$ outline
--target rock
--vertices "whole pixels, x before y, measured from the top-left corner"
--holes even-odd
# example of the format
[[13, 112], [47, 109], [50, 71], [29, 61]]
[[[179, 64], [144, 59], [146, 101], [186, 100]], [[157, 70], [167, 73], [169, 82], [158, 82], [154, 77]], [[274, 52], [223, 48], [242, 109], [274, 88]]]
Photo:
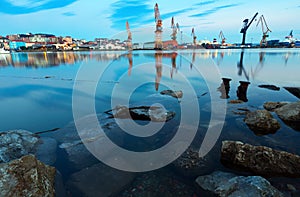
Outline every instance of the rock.
[[34, 153], [39, 140], [37, 136], [32, 133], [28, 131], [22, 130], [9, 130], [11, 131], [0, 132], [0, 163], [4, 162], [8, 162], [12, 160], [20, 158], [25, 155], [27, 155], [31, 153]]
[[91, 166], [91, 165], [99, 163], [99, 160], [92, 155], [86, 148], [84, 144], [83, 144], [81, 140], [70, 143], [65, 143], [60, 145], [59, 147], [64, 149], [66, 152], [68, 156], [68, 158], [67, 158], [71, 165], [71, 169], [72, 168], [76, 170], [80, 170], [87, 167]]
[[285, 89], [295, 96], [300, 99], [300, 87], [284, 87]]
[[275, 112], [278, 116], [281, 119], [289, 126], [298, 131], [300, 131], [300, 101], [298, 102], [290, 103], [283, 106], [275, 110]]
[[211, 158], [209, 154], [204, 157], [199, 157], [199, 151], [193, 148], [189, 147], [181, 156], [172, 163], [172, 165], [177, 172], [182, 175], [185, 176], [193, 177], [205, 174], [211, 173], [213, 170], [214, 163], [212, 158]]
[[263, 175], [271, 177], [277, 176], [288, 177], [300, 177], [300, 156], [296, 155], [283, 151], [274, 150], [268, 147], [262, 146], [254, 146], [240, 142], [236, 141], [222, 141], [221, 158], [221, 162], [228, 167], [248, 171], [258, 175]]
[[251, 130], [257, 135], [273, 134], [274, 133], [279, 129], [280, 129], [280, 125], [278, 121], [275, 119], [273, 117], [270, 112], [269, 112], [265, 110], [258, 110], [256, 111], [247, 113], [246, 117], [244, 120], [244, 121]]
[[55, 139], [47, 137], [42, 137], [38, 146], [37, 147], [37, 151], [35, 154], [38, 159], [39, 160], [45, 164], [48, 165], [54, 165], [56, 161], [56, 154], [57, 146], [57, 142]]
[[182, 98], [183, 96], [183, 92], [181, 90], [177, 91], [169, 90], [164, 90], [159, 93], [163, 95], [168, 95], [173, 97], [176, 98]]
[[281, 90], [279, 89], [281, 88], [274, 85], [259, 85], [258, 87], [267, 89], [277, 91]]
[[55, 179], [55, 196], [58, 197], [66, 197], [67, 195], [66, 189], [65, 189], [62, 175], [57, 169]]
[[55, 168], [46, 165], [37, 160], [34, 155], [29, 155], [23, 157], [20, 159], [9, 162], [11, 163], [0, 164], [0, 196], [27, 196], [38, 197], [43, 196], [52, 197], [55, 195], [54, 184], [55, 176], [56, 172]]
[[289, 103], [287, 102], [267, 102], [263, 104], [264, 109], [265, 109], [269, 111], [275, 111], [275, 109], [279, 108]]
[[229, 103], [232, 104], [240, 104], [245, 102], [241, 100], [240, 100], [230, 100]]
[[113, 196], [117, 194], [126, 188], [133, 180], [135, 176], [134, 173], [125, 172], [114, 169], [103, 164], [100, 163], [88, 168], [81, 170], [81, 171], [71, 175], [70, 179], [67, 182], [67, 188], [73, 197], [79, 196], [96, 197], [102, 196], [101, 197]]
[[130, 187], [125, 190], [118, 195], [118, 197], [162, 197], [160, 196], [167, 197], [197, 197], [196, 192], [194, 188], [181, 181], [180, 178], [175, 175], [170, 171], [166, 169], [162, 169], [154, 171], [143, 173], [137, 177], [133, 182]]
[[209, 175], [201, 176], [196, 179], [196, 182], [200, 189], [206, 192], [206, 196], [211, 195], [223, 197], [235, 197], [242, 196], [269, 197], [280, 197], [284, 195], [275, 188], [265, 179], [261, 177], [257, 176], [251, 176], [247, 177], [234, 175], [234, 174], [217, 171]]
[[[175, 116], [175, 112], [171, 112], [166, 110], [162, 107], [158, 106], [147, 106], [133, 107], [129, 108], [125, 106], [116, 106], [115, 109], [111, 110], [112, 114], [111, 115], [116, 118], [125, 119], [142, 120], [158, 122], [166, 122], [170, 120]], [[110, 111], [106, 112], [109, 113]]]

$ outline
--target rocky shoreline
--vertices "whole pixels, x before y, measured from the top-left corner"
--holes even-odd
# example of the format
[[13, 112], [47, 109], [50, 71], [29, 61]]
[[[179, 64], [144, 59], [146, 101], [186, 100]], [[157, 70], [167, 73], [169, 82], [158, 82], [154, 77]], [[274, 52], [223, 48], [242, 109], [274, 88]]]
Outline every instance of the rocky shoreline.
[[[0, 196], [115, 196], [127, 197], [158, 196], [189, 196], [193, 197], [200, 196], [275, 196], [300, 196], [300, 156], [295, 154], [265, 146], [257, 146], [242, 142], [222, 139], [222, 145], [203, 158], [199, 157], [196, 147], [191, 146], [176, 160], [168, 166], [157, 171], [142, 173], [132, 173], [116, 170], [101, 163], [87, 150], [78, 134], [74, 123], [71, 123], [64, 128], [51, 132], [51, 137], [32, 133], [24, 130], [15, 130], [0, 132]], [[285, 102], [269, 102], [264, 104], [264, 109], [252, 111], [244, 109], [244, 123], [252, 131], [260, 137], [278, 131], [284, 123], [297, 132], [300, 119], [300, 102], [289, 103]], [[99, 119], [106, 132], [110, 132], [117, 127], [114, 122], [110, 121], [108, 114], [102, 114]], [[64, 179], [60, 173], [62, 166], [70, 168], [69, 174]], [[143, 107], [142, 113], [134, 111], [136, 115], [149, 116], [148, 108]], [[60, 164], [58, 150], [65, 153], [65, 162]], [[159, 113], [155, 116], [162, 114], [163, 119], [158, 116], [157, 120], [169, 121], [170, 119], [164, 117], [167, 113]], [[224, 165], [219, 169], [213, 168], [215, 162], [220, 162]], [[91, 139], [87, 136], [84, 140], [89, 141], [98, 140], [98, 138]], [[116, 114], [120, 116], [121, 112], [117, 110]], [[279, 177], [283, 180], [276, 181]], [[170, 95], [175, 99], [175, 95]]]

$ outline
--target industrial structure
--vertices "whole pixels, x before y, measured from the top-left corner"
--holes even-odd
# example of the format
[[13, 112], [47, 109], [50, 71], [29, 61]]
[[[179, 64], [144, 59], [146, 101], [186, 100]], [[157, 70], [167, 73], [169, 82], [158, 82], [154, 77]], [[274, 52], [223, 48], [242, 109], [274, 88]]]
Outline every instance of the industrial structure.
[[172, 30], [171, 39], [175, 41], [177, 40], [177, 34], [180, 30], [179, 24], [177, 22], [175, 26], [174, 17], [172, 17], [171, 22], [171, 28]]
[[196, 37], [194, 28], [192, 28], [192, 32], [191, 35], [193, 39], [193, 45], [196, 46], [197, 42], [197, 35]]
[[162, 25], [162, 21], [160, 16], [160, 12], [158, 6], [158, 5], [156, 2], [154, 9], [155, 19], [156, 27], [155, 36], [156, 34], [155, 39], [155, 47], [153, 48], [157, 49], [161, 49], [163, 48], [162, 37], [162, 31], [163, 33], [162, 29], [163, 29]]
[[219, 37], [221, 40], [221, 45], [224, 46], [226, 45], [226, 39], [222, 31], [220, 31], [219, 36]]
[[243, 34], [242, 43], [242, 45], [245, 45], [246, 34], [248, 29], [258, 14], [258, 11], [251, 20], [249, 23], [249, 19], [245, 19], [243, 22], [243, 26], [240, 32], [241, 33]]
[[128, 50], [132, 50], [132, 34], [130, 30], [130, 27], [128, 21], [126, 23], [126, 27], [128, 36], [127, 41], [127, 46]]
[[261, 15], [256, 26], [260, 25], [258, 24], [261, 23], [262, 29], [262, 34], [263, 32], [262, 39], [260, 42], [260, 46], [263, 47], [263, 46], [266, 47], [268, 43], [267, 42], [267, 37], [269, 37], [268, 32], [272, 32], [269, 28], [263, 15]]

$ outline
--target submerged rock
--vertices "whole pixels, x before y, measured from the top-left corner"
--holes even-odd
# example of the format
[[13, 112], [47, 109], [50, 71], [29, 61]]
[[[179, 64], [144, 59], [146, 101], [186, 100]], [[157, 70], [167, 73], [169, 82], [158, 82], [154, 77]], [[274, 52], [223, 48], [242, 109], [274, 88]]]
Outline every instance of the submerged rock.
[[281, 88], [274, 85], [259, 85], [258, 87], [267, 89], [277, 91], [281, 90], [279, 89]]
[[39, 160], [45, 164], [48, 165], [54, 165], [56, 161], [56, 154], [57, 146], [57, 142], [55, 139], [47, 137], [42, 137], [41, 139], [40, 137], [40, 142], [38, 146], [37, 145], [37, 150], [35, 154], [38, 159]]
[[113, 196], [124, 190], [133, 180], [136, 174], [117, 170], [113, 168], [107, 166], [101, 163], [100, 163], [84, 169], [79, 172], [72, 174], [70, 178], [67, 182], [67, 188], [73, 197], [79, 196], [98, 197], [104, 197]]
[[292, 177], [300, 177], [300, 156], [296, 155], [283, 151], [274, 150], [268, 147], [262, 146], [254, 146], [240, 142], [236, 141], [222, 141], [221, 159], [222, 163], [227, 166], [233, 168], [249, 171], [256, 174], [261, 175], [265, 175], [271, 177], [275, 176]]
[[0, 163], [4, 162], [8, 162], [15, 159], [21, 158], [22, 156], [30, 154], [35, 152], [37, 144], [38, 144], [39, 140], [38, 136], [37, 136], [30, 132], [25, 130], [9, 130], [11, 131], [0, 132]]
[[241, 100], [240, 100], [230, 100], [229, 103], [232, 104], [241, 104], [245, 102]]
[[257, 176], [251, 176], [247, 177], [241, 176], [237, 176], [231, 173], [217, 171], [209, 175], [201, 176], [196, 179], [196, 182], [202, 191], [206, 192], [205, 196], [212, 195], [222, 197], [232, 197], [245, 196], [266, 197], [280, 197], [284, 195], [275, 188], [265, 179], [261, 177]]
[[265, 109], [269, 111], [275, 111], [275, 109], [277, 109], [289, 103], [287, 102], [267, 102], [263, 104], [264, 109]]
[[265, 110], [258, 110], [256, 111], [247, 113], [246, 117], [244, 120], [247, 125], [255, 134], [259, 135], [263, 135], [267, 134], [274, 133], [279, 129], [280, 129], [280, 125], [278, 121], [275, 119], [273, 117], [270, 112], [269, 112]]
[[284, 87], [285, 89], [295, 96], [300, 99], [300, 87]]
[[56, 172], [55, 168], [46, 165], [37, 160], [33, 155], [29, 155], [23, 157], [20, 159], [9, 162], [11, 163], [0, 164], [0, 196], [28, 196], [37, 197], [44, 196], [53, 197], [55, 194], [54, 183]]
[[281, 119], [289, 126], [296, 130], [300, 131], [300, 101], [298, 102], [290, 103], [283, 106], [275, 110], [275, 112], [278, 116]]
[[164, 90], [159, 93], [163, 95], [168, 95], [173, 97], [176, 98], [182, 98], [183, 96], [183, 92], [181, 90], [177, 91], [169, 90]]
[[110, 111], [114, 114], [110, 114], [116, 118], [125, 119], [142, 120], [158, 122], [166, 122], [170, 120], [175, 116], [175, 112], [171, 112], [166, 110], [162, 107], [158, 106], [147, 106], [133, 107], [129, 108], [125, 106], [118, 106], [114, 109]]
[[213, 160], [210, 156], [209, 154], [204, 157], [199, 157], [199, 151], [190, 147], [176, 160], [172, 163], [172, 165], [178, 173], [184, 176], [189, 176], [193, 177], [205, 174], [207, 174], [213, 171], [213, 167], [214, 165]]

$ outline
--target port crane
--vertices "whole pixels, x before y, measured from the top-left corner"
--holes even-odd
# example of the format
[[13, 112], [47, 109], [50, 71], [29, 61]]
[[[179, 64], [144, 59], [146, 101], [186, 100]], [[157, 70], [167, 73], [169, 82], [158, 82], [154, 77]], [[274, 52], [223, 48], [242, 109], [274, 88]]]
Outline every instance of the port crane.
[[222, 31], [220, 31], [219, 36], [219, 37], [221, 40], [221, 45], [226, 45], [226, 39]]
[[172, 31], [171, 38], [172, 40], [176, 41], [177, 37], [177, 33], [181, 30], [180, 29], [178, 22], [175, 26], [174, 17], [172, 17], [171, 23], [171, 27]]
[[191, 35], [193, 39], [193, 45], [196, 46], [196, 41], [197, 43], [196, 39], [197, 41], [197, 35], [196, 37], [194, 28], [192, 28], [192, 32]]
[[159, 8], [157, 3], [156, 3], [154, 8], [154, 12], [156, 27], [155, 36], [156, 34], [155, 41], [155, 47], [153, 48], [157, 49], [161, 49], [163, 48], [162, 37], [162, 28], [163, 30], [162, 21], [160, 15], [160, 13]]
[[258, 26], [261, 22], [262, 28], [262, 32], [263, 34], [261, 42], [260, 40], [260, 44], [261, 48], [263, 46], [267, 46], [267, 37], [269, 37], [268, 32], [272, 32], [269, 28], [263, 15], [261, 15], [256, 26]]
[[128, 33], [127, 44], [128, 50], [132, 50], [132, 34], [130, 30], [130, 27], [128, 21], [126, 23], [127, 35]]
[[243, 26], [240, 32], [241, 33], [243, 34], [242, 45], [245, 45], [246, 34], [248, 29], [258, 14], [258, 11], [253, 17], [249, 23], [249, 19], [245, 19], [243, 22]]

